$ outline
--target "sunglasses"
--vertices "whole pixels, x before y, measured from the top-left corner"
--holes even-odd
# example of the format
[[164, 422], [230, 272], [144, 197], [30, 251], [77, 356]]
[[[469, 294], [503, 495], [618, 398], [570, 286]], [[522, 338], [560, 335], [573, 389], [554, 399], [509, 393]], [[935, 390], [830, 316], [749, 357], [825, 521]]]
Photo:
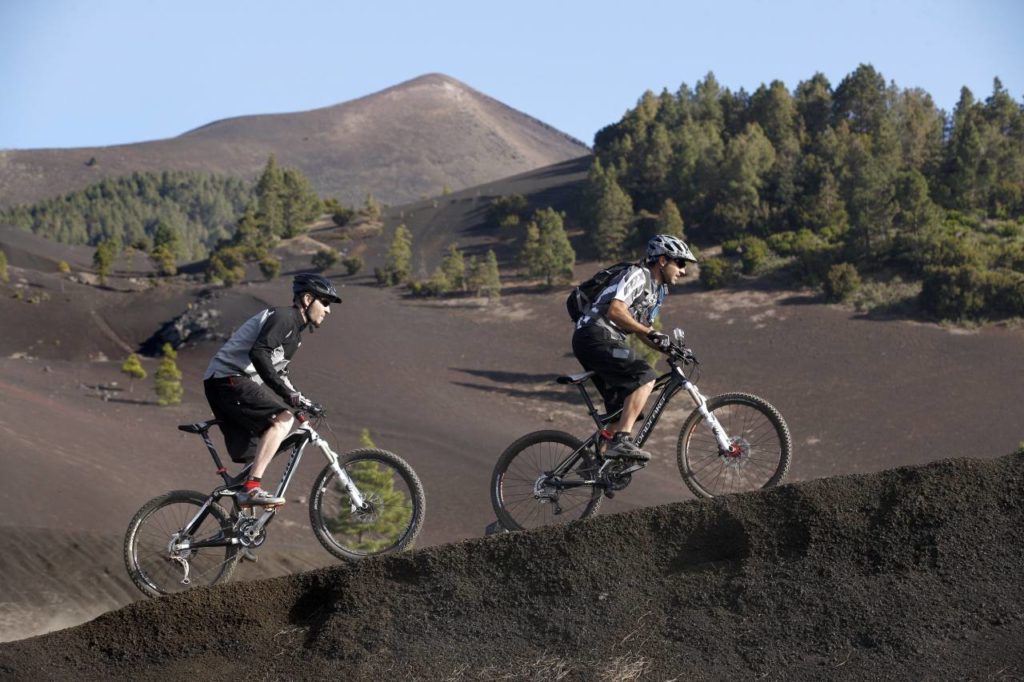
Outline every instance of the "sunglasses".
[[683, 269], [685, 269], [688, 261], [684, 259], [680, 258], [681, 259], [674, 259], [673, 261], [678, 268], [682, 270]]

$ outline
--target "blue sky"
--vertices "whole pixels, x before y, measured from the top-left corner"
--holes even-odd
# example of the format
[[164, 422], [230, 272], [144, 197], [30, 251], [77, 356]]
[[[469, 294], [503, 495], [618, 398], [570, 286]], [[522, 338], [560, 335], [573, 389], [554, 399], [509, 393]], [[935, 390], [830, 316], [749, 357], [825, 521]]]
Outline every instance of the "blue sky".
[[723, 86], [751, 91], [777, 78], [790, 89], [820, 70], [835, 86], [861, 63], [871, 63], [889, 82], [928, 90], [939, 106], [951, 111], [964, 84], [981, 100], [989, 95], [997, 75], [1017, 102], [1024, 100], [1024, 2], [1013, 0], [921, 0], [674, 2], [570, 2], [522, 0], [515, 2], [393, 2], [217, 0], [0, 0], [0, 149], [107, 145], [171, 137], [212, 121], [240, 115], [308, 110], [354, 99], [428, 72], [442, 72], [590, 144], [596, 130], [619, 119], [646, 89], [675, 91], [683, 82], [692, 85], [712, 70]]

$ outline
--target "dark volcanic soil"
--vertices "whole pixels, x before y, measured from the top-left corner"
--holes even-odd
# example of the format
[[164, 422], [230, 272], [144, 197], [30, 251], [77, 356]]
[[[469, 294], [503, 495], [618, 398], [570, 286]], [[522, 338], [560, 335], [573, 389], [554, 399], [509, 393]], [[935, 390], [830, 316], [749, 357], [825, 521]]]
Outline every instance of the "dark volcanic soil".
[[853, 475], [786, 486], [767, 492], [667, 505], [531, 532], [474, 540], [267, 581], [236, 584], [131, 605], [76, 628], [0, 646], [0, 676], [9, 679], [212, 679], [247, 672], [256, 679], [574, 679], [1019, 679], [1024, 673], [1024, 587], [1020, 574], [1024, 551], [1024, 451], [993, 460], [955, 459], [868, 475]]

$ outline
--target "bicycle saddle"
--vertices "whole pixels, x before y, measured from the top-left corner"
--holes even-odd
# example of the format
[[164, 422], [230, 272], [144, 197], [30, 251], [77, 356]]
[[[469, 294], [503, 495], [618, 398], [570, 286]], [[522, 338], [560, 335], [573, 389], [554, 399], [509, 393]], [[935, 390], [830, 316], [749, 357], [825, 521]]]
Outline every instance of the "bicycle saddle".
[[191, 433], [200, 434], [208, 431], [210, 427], [221, 423], [221, 420], [217, 419], [212, 419], [204, 422], [180, 425], [177, 428], [182, 431]]
[[587, 372], [572, 375], [560, 376], [556, 379], [558, 384], [580, 384], [584, 382], [594, 375], [595, 371], [589, 371]]

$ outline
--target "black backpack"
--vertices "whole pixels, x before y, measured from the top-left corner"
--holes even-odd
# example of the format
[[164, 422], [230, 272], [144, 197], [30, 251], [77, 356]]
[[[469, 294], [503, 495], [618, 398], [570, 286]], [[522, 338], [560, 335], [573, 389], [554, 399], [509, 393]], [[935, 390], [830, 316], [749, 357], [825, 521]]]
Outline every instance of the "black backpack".
[[626, 270], [634, 264], [627, 262], [621, 262], [595, 273], [593, 277], [583, 282], [572, 290], [566, 301], [566, 305], [568, 313], [573, 322], [577, 321], [592, 307], [594, 299], [608, 286], [624, 274]]

